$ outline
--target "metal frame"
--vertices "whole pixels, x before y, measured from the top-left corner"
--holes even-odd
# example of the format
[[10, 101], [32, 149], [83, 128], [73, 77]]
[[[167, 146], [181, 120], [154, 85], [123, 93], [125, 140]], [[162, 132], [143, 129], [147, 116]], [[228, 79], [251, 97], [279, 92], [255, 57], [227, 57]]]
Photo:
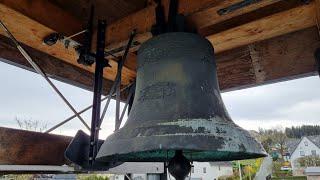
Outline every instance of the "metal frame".
[[84, 120], [71, 104], [69, 102], [59, 90], [48, 77], [44, 72], [33, 60], [30, 56], [24, 49], [20, 44], [10, 32], [7, 28], [3, 23], [4, 22], [0, 21], [0, 25], [3, 29], [5, 32], [14, 43], [17, 48], [24, 57], [30, 64], [35, 70], [38, 73], [44, 78], [53, 89], [65, 103], [73, 112], [85, 126], [89, 131], [90, 129], [90, 128]]
[[[104, 107], [103, 112], [101, 116], [97, 122], [98, 131], [99, 130], [107, 110], [112, 97], [116, 96], [117, 102], [117, 110], [116, 130], [119, 129], [129, 103], [133, 96], [134, 92], [135, 83], [132, 83], [120, 90], [121, 84], [121, 71], [124, 64], [127, 58], [128, 53], [134, 37], [136, 34], [135, 30], [131, 33], [129, 41], [124, 54], [120, 61], [118, 63], [118, 69], [116, 78], [113, 85], [110, 90], [109, 95], [101, 99], [101, 92], [100, 95], [100, 100], [96, 100], [95, 103], [100, 103], [106, 100], [107, 101]], [[53, 89], [65, 103], [73, 112], [74, 114], [46, 131], [44, 132], [49, 133], [73, 119], [73, 118], [78, 117], [79, 119], [85, 126], [89, 130], [91, 130], [87, 123], [83, 119], [80, 114], [81, 114], [92, 108], [94, 104], [89, 106], [78, 112], [75, 109], [44, 72], [41, 67], [37, 65], [31, 57], [24, 49], [7, 28], [1, 20], [0, 23], [0, 27], [2, 27], [4, 31], [14, 43], [17, 48], [23, 56], [30, 64], [35, 70], [38, 73], [44, 78]], [[125, 106], [122, 111], [120, 116], [120, 94], [124, 91], [129, 89], [129, 94]], [[104, 60], [105, 53], [106, 53], [103, 49], [102, 56]]]

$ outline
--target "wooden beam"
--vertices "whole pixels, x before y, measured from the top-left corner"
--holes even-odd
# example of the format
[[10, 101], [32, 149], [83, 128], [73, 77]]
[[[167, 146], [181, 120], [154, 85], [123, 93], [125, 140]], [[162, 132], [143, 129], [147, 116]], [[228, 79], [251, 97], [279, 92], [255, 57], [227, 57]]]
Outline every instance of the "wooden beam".
[[70, 164], [64, 157], [64, 152], [67, 147], [71, 141], [72, 137], [63, 136], [27, 131], [8, 128], [0, 127], [0, 164], [11, 165], [57, 165]]
[[242, 47], [217, 54], [216, 58], [217, 60], [217, 70], [220, 88], [223, 91], [228, 91], [246, 88], [298, 78], [314, 75], [317, 75], [316, 67], [314, 57], [313, 55], [315, 50], [320, 47], [320, 38], [317, 32], [317, 27], [313, 27], [270, 39], [255, 43], [251, 45]]
[[[27, 51], [33, 58], [36, 63], [41, 67], [48, 76], [55, 79], [75, 86], [89, 90], [93, 90], [94, 74], [81, 68], [77, 67], [51, 56], [24, 45], [24, 47]], [[0, 35], [0, 60], [12, 65], [18, 66], [18, 67], [35, 72], [31, 65], [25, 59], [13, 44], [11, 40], [4, 36]], [[103, 94], [108, 94], [111, 86], [112, 86], [113, 82], [104, 78], [103, 85]]]
[[[76, 60], [77, 59], [77, 55], [74, 49], [70, 48], [66, 49], [63, 44], [59, 42], [53, 46], [48, 46], [42, 43], [43, 38], [54, 31], [48, 27], [43, 25], [36, 21], [7, 6], [0, 3], [0, 9], [1, 19], [8, 28], [17, 39], [19, 41], [30, 46], [35, 49], [46, 53], [59, 59], [90, 72], [94, 72], [94, 67], [88, 67], [78, 64]], [[114, 80], [116, 73], [117, 67], [117, 63], [111, 60], [110, 64], [113, 68], [106, 68], [104, 72], [104, 78], [111, 80]], [[134, 79], [135, 75], [135, 71], [129, 69], [124, 67], [122, 72], [123, 72], [122, 80], [123, 84], [128, 84]], [[1, 29], [0, 34], [5, 35]], [[64, 21], [64, 19], [60, 19], [60, 21]], [[69, 28], [66, 25], [65, 28]]]
[[316, 22], [314, 18], [315, 8], [315, 3], [311, 2], [310, 4], [297, 7], [297, 8], [292, 9], [263, 18], [225, 31], [220, 33], [208, 36], [207, 39], [212, 43], [215, 48], [215, 52], [219, 53], [220, 52], [246, 45], [281, 35], [296, 31], [310, 27], [315, 26]]

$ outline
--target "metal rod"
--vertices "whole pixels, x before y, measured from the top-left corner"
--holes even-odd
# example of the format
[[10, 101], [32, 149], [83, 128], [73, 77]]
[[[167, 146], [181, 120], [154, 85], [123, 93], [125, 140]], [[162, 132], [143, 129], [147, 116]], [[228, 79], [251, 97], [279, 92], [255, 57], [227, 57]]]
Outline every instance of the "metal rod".
[[320, 77], [320, 48], [317, 48], [314, 54], [315, 59], [318, 73]]
[[169, 9], [168, 19], [168, 23], [167, 32], [174, 32], [176, 29], [176, 21], [178, 6], [178, 1], [176, 0], [170, 0]]
[[[127, 58], [128, 53], [135, 35], [136, 35], [136, 30], [133, 30], [131, 34], [123, 56], [119, 63], [124, 64]], [[120, 73], [121, 75], [121, 69], [118, 68], [117, 71], [116, 77], [114, 82], [110, 90], [109, 94], [113, 94], [121, 78]], [[111, 98], [110, 96], [105, 105], [100, 119], [99, 126], [100, 127], [102, 122], [104, 118], [110, 102]]]
[[104, 67], [108, 64], [105, 59], [104, 56], [105, 41], [106, 21], [102, 20], [98, 21], [97, 43], [96, 61], [95, 72], [94, 90], [93, 105], [92, 110], [91, 131], [90, 136], [89, 157], [89, 164], [93, 166], [98, 149], [98, 135], [99, 129], [98, 125], [100, 120], [101, 96], [102, 95], [103, 71]]
[[36, 71], [38, 73], [45, 79], [54, 90], [61, 98], [66, 104], [80, 120], [85, 126], [86, 128], [90, 130], [90, 128], [83, 119], [73, 107], [67, 100], [63, 95], [58, 89], [46, 75], [42, 69], [34, 62], [30, 56], [24, 49], [10, 32], [7, 28], [3, 23], [1, 20], [0, 23], [1, 27], [5, 30], [6, 33], [9, 37], [14, 43], [20, 52], [24, 57], [31, 65]]
[[233, 4], [225, 8], [223, 8], [217, 11], [218, 14], [221, 15], [225, 15], [232, 12], [240, 9], [253, 4], [256, 3], [260, 2], [262, 0], [243, 0], [243, 1]]
[[63, 38], [62, 41], [71, 39], [72, 38], [84, 33], [88, 31], [87, 29], [85, 30], [83, 30], [74, 34], [71, 35]]
[[130, 89], [129, 94], [126, 101], [125, 105], [122, 111], [121, 115], [119, 119], [119, 123], [117, 127], [116, 125], [115, 131], [117, 131], [120, 127], [125, 114], [126, 110], [133, 95], [134, 93], [135, 85], [134, 83]]
[[[116, 86], [116, 104], [115, 125], [115, 130], [117, 130], [120, 126], [120, 122], [121, 124], [120, 119], [120, 94], [121, 78], [121, 74], [122, 74], [120, 71], [119, 76], [119, 81]], [[118, 62], [118, 69], [122, 70], [122, 66], [121, 62]]]
[[[68, 122], [77, 116], [75, 115], [73, 115], [69, 117], [63, 121], [56, 125], [46, 131], [45, 132], [45, 133], [49, 133], [56, 129], [64, 124]], [[92, 105], [88, 106], [82, 110], [77, 113], [80, 114], [81, 114], [92, 108], [93, 105], [91, 104]], [[125, 87], [121, 89], [121, 92], [125, 90], [130, 87], [132, 87], [130, 86], [134, 83], [132, 83], [130, 84]], [[102, 102], [106, 100], [107, 98], [108, 100], [108, 96], [107, 96], [103, 98], [102, 97], [101, 102]], [[115, 92], [112, 96], [113, 97], [115, 96]]]
[[[46, 131], [45, 132], [45, 133], [49, 133], [56, 129], [64, 124], [68, 122], [77, 116], [75, 115], [73, 115], [69, 117], [63, 121], [56, 125]], [[82, 110], [77, 113], [80, 114], [81, 114], [92, 108], [93, 105], [91, 105]], [[108, 98], [107, 96], [103, 98], [102, 97], [101, 102], [102, 102]]]

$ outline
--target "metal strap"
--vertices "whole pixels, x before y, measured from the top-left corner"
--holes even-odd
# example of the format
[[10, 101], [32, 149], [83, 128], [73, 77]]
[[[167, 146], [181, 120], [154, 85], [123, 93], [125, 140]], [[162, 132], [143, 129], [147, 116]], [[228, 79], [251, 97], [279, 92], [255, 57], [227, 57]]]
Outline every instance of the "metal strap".
[[[64, 124], [68, 122], [77, 116], [75, 115], [73, 115], [67, 118], [63, 121], [56, 125], [46, 131], [45, 132], [45, 133], [49, 133], [56, 129]], [[89, 105], [91, 106], [88, 106], [82, 110], [77, 113], [80, 114], [81, 114], [92, 108], [93, 105]], [[124, 91], [131, 87], [133, 83], [130, 84], [122, 89], [121, 90], [122, 93]], [[107, 100], [109, 96], [107, 96], [103, 98], [102, 97], [101, 102], [102, 102], [106, 100], [106, 98]], [[116, 93], [112, 94], [112, 97], [116, 96], [115, 95], [115, 94]]]
[[122, 111], [121, 115], [119, 119], [118, 125], [116, 125], [115, 130], [115, 131], [119, 130], [121, 124], [123, 119], [128, 106], [131, 99], [134, 94], [135, 90], [135, 83], [130, 87], [128, 96], [124, 107]]
[[136, 30], [133, 30], [131, 34], [123, 56], [119, 62], [117, 63], [120, 63], [120, 66], [118, 66], [116, 77], [114, 82], [110, 90], [109, 95], [109, 97], [104, 107], [100, 120], [98, 128], [99, 127], [100, 127], [102, 122], [104, 118], [110, 102], [111, 98], [110, 94], [112, 94], [114, 93], [116, 89], [118, 84], [121, 85], [121, 71], [124, 64], [127, 58], [127, 56], [133, 40], [136, 34]]

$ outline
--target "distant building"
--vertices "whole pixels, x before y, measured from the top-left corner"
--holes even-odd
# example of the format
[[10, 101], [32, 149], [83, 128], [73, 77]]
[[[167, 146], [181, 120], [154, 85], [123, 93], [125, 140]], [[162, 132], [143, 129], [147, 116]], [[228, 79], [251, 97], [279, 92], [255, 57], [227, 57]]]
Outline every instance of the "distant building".
[[194, 166], [191, 170], [191, 178], [189, 177], [185, 178], [188, 180], [189, 180], [189, 178], [192, 180], [218, 180], [218, 178], [223, 176], [225, 177], [234, 175], [233, 174], [233, 170], [231, 162], [194, 162], [193, 165]]
[[294, 176], [295, 175], [302, 175], [304, 171], [304, 169], [300, 167], [300, 165], [298, 161], [299, 158], [307, 156], [316, 156], [320, 155], [320, 136], [306, 136], [308, 137], [303, 137], [300, 139], [289, 139], [286, 144], [288, 152], [289, 158], [288, 158], [291, 163], [292, 168]]
[[[233, 174], [233, 170], [231, 162], [194, 162], [193, 165], [194, 166], [191, 170], [191, 177], [187, 176], [186, 180], [218, 180], [219, 177], [225, 177], [232, 176]], [[155, 180], [158, 178], [153, 178], [152, 176], [144, 174], [131, 174], [131, 179], [134, 180]], [[121, 175], [115, 175], [111, 176], [110, 180], [123, 180], [125, 176]], [[169, 179], [167, 180], [174, 180], [175, 178], [171, 176], [167, 178]]]

